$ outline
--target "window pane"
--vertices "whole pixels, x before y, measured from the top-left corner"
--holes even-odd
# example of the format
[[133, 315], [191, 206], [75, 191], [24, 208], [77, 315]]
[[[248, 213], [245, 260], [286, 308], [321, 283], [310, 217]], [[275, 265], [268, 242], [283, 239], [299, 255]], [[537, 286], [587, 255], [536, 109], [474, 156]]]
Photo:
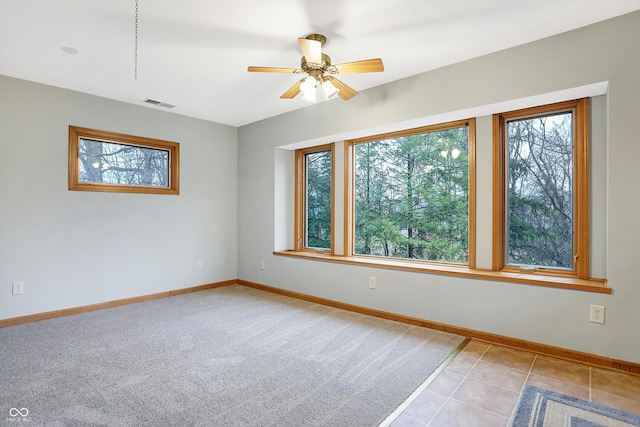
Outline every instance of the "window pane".
[[508, 214], [507, 264], [540, 266], [572, 269], [573, 239], [573, 159], [572, 112], [564, 112], [556, 114], [507, 122], [508, 164]]
[[160, 187], [169, 187], [169, 151], [100, 141], [81, 138], [79, 146], [79, 160], [80, 182]]
[[469, 216], [469, 197], [468, 160], [469, 154], [468, 127], [462, 127], [359, 144], [355, 146], [355, 253], [360, 254], [446, 262], [467, 263], [469, 257], [468, 238]]
[[305, 222], [306, 227], [305, 240], [305, 247], [319, 249], [330, 249], [331, 245], [331, 200], [332, 164], [331, 151], [324, 151], [320, 152], [305, 154], [306, 185]]

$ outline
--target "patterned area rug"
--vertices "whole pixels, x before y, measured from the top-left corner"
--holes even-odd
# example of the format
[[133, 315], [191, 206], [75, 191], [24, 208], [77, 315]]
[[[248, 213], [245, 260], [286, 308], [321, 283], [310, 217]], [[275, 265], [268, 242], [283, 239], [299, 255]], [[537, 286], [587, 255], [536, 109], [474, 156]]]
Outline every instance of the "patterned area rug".
[[526, 386], [518, 405], [512, 427], [521, 427], [525, 426], [540, 427], [617, 427], [640, 426], [640, 416], [609, 407], [532, 386]]

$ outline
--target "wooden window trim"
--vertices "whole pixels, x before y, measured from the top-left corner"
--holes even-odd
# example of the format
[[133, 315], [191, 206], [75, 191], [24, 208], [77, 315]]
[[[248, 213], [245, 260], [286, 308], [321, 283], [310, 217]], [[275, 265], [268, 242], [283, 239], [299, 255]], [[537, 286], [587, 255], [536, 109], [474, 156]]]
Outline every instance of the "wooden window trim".
[[[589, 205], [590, 201], [589, 116], [589, 98], [574, 100], [517, 110], [493, 115], [493, 222], [492, 270], [513, 273], [543, 276], [574, 278], [582, 280], [590, 280], [589, 252], [590, 226], [590, 214]], [[506, 154], [505, 124], [507, 120], [538, 116], [563, 111], [573, 111], [574, 151], [574, 218], [573, 245], [576, 256], [572, 270], [568, 270], [548, 268], [538, 269], [532, 272], [523, 272], [516, 266], [511, 266], [506, 263], [506, 225], [507, 221], [506, 200]]]
[[[69, 150], [68, 154], [69, 168], [68, 182], [69, 190], [76, 191], [108, 192], [131, 193], [160, 194], [179, 195], [179, 143], [112, 132], [74, 126], [69, 126]], [[80, 182], [79, 177], [80, 173], [79, 162], [79, 142], [81, 138], [89, 139], [104, 142], [121, 144], [147, 148], [167, 150], [169, 154], [169, 187], [140, 186], [132, 185]]]
[[[344, 255], [327, 251], [305, 250], [297, 247], [293, 250], [273, 251], [273, 255], [297, 258], [309, 261], [331, 262], [352, 265], [472, 279], [540, 286], [608, 294], [613, 293], [606, 279], [589, 277], [589, 244], [589, 148], [588, 144], [589, 126], [588, 98], [552, 105], [557, 106], [575, 105], [575, 115], [581, 119], [574, 130], [583, 143], [575, 151], [575, 162], [578, 166], [575, 180], [580, 187], [577, 203], [584, 207], [576, 213], [581, 221], [577, 238], [581, 253], [581, 263], [577, 263], [577, 273], [538, 271], [530, 273], [496, 267], [505, 260], [497, 244], [498, 236], [504, 235], [505, 206], [495, 195], [503, 191], [505, 169], [502, 161], [505, 150], [503, 132], [496, 131], [503, 128], [505, 119], [511, 114], [522, 118], [521, 112], [528, 111], [533, 115], [549, 112], [548, 106], [516, 111], [493, 116], [493, 196], [493, 226], [492, 269], [477, 268], [475, 263], [476, 245], [476, 164], [475, 119], [471, 119], [418, 128], [418, 133], [424, 129], [437, 130], [468, 124], [469, 128], [469, 216], [469, 265], [360, 255], [353, 255], [354, 193], [354, 164], [353, 147], [356, 143], [374, 141], [394, 136], [402, 136], [416, 133], [416, 129], [407, 130], [346, 141], [344, 145]], [[333, 144], [296, 151], [295, 227], [296, 243], [300, 235], [302, 220], [300, 185], [304, 176], [299, 170], [302, 160], [300, 152], [311, 152], [332, 149], [332, 168], [335, 161]], [[334, 206], [334, 192], [332, 192], [332, 219]], [[332, 221], [332, 248], [334, 225]], [[332, 180], [336, 171], [333, 169]]]
[[401, 258], [390, 258], [367, 255], [354, 254], [355, 234], [355, 162], [354, 145], [387, 139], [445, 130], [468, 126], [468, 143], [469, 213], [468, 247], [469, 255], [468, 264], [447, 263], [425, 260], [409, 260], [407, 261], [429, 264], [447, 265], [456, 266], [460, 265], [472, 269], [476, 267], [476, 139], [475, 118], [465, 119], [375, 135], [345, 141], [345, 222], [344, 226], [345, 246], [345, 256], [357, 258], [373, 258], [381, 261], [390, 260], [405, 260]]
[[[331, 143], [302, 149], [295, 150], [294, 214], [294, 250], [334, 255], [334, 231], [335, 193], [334, 189], [335, 179], [335, 144]], [[331, 151], [331, 219], [330, 250], [320, 250], [312, 248], [304, 247], [305, 237], [305, 195], [306, 189], [305, 178], [306, 174], [305, 167], [305, 155], [313, 153], [321, 152], [325, 151]]]
[[518, 272], [494, 271], [487, 269], [473, 269], [463, 265], [379, 257], [371, 256], [345, 256], [307, 251], [283, 250], [285, 251], [274, 251], [273, 255], [296, 258], [311, 261], [331, 262], [352, 265], [412, 272], [455, 277], [513, 283], [583, 291], [607, 294], [611, 294], [612, 290], [607, 284], [606, 280], [597, 278], [581, 279], [574, 277], [567, 277], [532, 274], [526, 274]]
[[344, 167], [343, 174], [344, 172], [343, 207], [344, 212], [343, 231], [343, 256], [353, 256], [353, 235], [350, 231], [354, 226], [354, 220], [355, 216], [353, 203], [354, 197], [352, 194], [355, 183], [355, 177], [353, 173], [354, 167], [353, 144], [345, 140], [343, 158]]
[[468, 161], [469, 192], [469, 233], [468, 237], [469, 255], [468, 266], [471, 270], [476, 268], [476, 184], [477, 177], [476, 172], [476, 129], [475, 118], [471, 118], [467, 120], [469, 153]]

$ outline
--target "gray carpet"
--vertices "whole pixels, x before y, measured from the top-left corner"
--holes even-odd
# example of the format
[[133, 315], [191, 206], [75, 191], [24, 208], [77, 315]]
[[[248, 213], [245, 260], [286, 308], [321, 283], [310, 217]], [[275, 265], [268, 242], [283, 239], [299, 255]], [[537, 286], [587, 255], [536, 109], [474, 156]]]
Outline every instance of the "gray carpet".
[[526, 386], [519, 401], [512, 427], [557, 427], [561, 426], [574, 427], [640, 427], [640, 416], [616, 409], [559, 393], [531, 386]]
[[393, 412], [463, 341], [463, 337], [362, 315], [235, 285], [185, 295], [0, 329], [0, 421], [21, 420], [27, 410], [29, 425], [70, 426], [106, 425], [111, 426], [376, 426]]

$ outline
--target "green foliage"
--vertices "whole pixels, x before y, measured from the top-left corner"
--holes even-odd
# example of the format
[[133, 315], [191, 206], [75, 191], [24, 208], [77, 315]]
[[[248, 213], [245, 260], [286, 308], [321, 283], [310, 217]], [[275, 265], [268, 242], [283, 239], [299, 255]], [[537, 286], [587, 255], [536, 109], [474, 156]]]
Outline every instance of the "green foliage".
[[355, 149], [355, 253], [403, 258], [462, 263], [468, 262], [468, 216], [469, 206], [468, 187], [468, 127], [457, 128], [360, 144]]
[[306, 247], [322, 249], [330, 249], [331, 227], [331, 151], [323, 151], [321, 152], [307, 154], [305, 157], [306, 165], [306, 192], [307, 196], [306, 203]]
[[[354, 151], [355, 171], [355, 253], [359, 254], [458, 263], [467, 263], [469, 256], [469, 163], [468, 127], [456, 128], [357, 144]], [[566, 113], [508, 121], [507, 226], [507, 264], [572, 268], [573, 252], [573, 203], [572, 114]], [[331, 151], [307, 154], [307, 247], [329, 248], [331, 231]]]

